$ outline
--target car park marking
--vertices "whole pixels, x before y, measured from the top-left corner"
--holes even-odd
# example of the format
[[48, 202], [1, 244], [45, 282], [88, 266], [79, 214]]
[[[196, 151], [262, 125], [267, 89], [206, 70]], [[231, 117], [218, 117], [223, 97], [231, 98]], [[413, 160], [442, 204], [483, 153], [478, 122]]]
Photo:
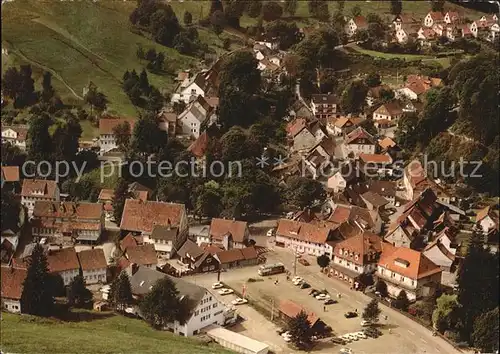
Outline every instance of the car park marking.
[[427, 344], [427, 341], [423, 340], [425, 339], [420, 338], [421, 341]]
[[415, 335], [415, 333], [409, 330], [407, 330], [410, 334]]

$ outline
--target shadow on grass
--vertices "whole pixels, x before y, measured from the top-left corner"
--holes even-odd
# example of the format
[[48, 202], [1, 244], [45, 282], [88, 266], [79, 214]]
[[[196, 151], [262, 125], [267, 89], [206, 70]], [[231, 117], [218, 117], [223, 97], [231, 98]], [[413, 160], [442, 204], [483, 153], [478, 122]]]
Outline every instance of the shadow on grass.
[[103, 312], [92, 311], [87, 309], [68, 309], [68, 307], [63, 305], [56, 305], [56, 310], [53, 318], [61, 321], [70, 322], [88, 322], [98, 320], [106, 319], [117, 315], [113, 312], [109, 311]]

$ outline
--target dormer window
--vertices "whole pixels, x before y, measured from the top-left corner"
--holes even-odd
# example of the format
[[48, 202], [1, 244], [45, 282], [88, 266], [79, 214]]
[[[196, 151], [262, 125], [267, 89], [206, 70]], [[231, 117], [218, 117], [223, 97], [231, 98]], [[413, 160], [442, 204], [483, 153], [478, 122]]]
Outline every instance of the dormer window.
[[410, 264], [408, 261], [400, 258], [396, 258], [394, 261], [394, 264], [400, 267], [404, 268], [408, 268]]

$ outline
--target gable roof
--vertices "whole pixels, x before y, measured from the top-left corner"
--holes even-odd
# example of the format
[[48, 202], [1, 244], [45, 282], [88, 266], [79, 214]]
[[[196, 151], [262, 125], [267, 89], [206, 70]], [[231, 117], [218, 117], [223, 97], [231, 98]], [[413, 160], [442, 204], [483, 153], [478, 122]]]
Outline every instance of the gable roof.
[[364, 139], [368, 140], [368, 143], [373, 144], [375, 144], [375, 140], [373, 136], [367, 132], [364, 128], [360, 127], [357, 127], [356, 129], [351, 132], [347, 135], [345, 140], [345, 144], [349, 144], [353, 143], [358, 139]]
[[[408, 75], [405, 87], [411, 90], [418, 95], [425, 93], [433, 87], [441, 86], [442, 80], [438, 78], [434, 78], [427, 76], [415, 75], [411, 74], [413, 75]], [[430, 33], [426, 33], [426, 29], [424, 29], [424, 35], [426, 38], [433, 35]], [[430, 30], [433, 32], [435, 31]]]
[[50, 249], [47, 255], [48, 267], [50, 272], [61, 272], [63, 271], [79, 269], [80, 266], [76, 251], [74, 247], [64, 248], [59, 250], [51, 251]]
[[65, 202], [43, 201], [36, 201], [34, 206], [33, 213], [34, 217], [66, 218], [87, 219], [93, 220], [100, 219], [102, 215], [103, 207], [101, 203], [77, 202]]
[[362, 162], [367, 163], [382, 163], [389, 164], [392, 162], [392, 158], [389, 155], [385, 154], [369, 154], [361, 153], [360, 155], [359, 153], [359, 158]]
[[17, 182], [20, 180], [19, 167], [17, 166], [2, 166], [1, 169], [2, 176], [2, 180], [6, 182]]
[[[24, 179], [22, 187], [21, 195], [27, 197], [31, 197], [36, 196], [34, 197], [54, 199], [56, 198], [57, 185], [56, 181], [49, 180], [31, 179]], [[36, 194], [36, 192], [42, 193], [44, 194]]]
[[187, 150], [192, 153], [195, 157], [200, 158], [204, 156], [206, 151], [207, 150], [210, 139], [207, 133], [203, 132], [193, 143], [191, 143]]
[[175, 241], [178, 235], [178, 231], [179, 231], [178, 227], [166, 225], [166, 226], [156, 224], [158, 225], [154, 225], [153, 229], [150, 236], [151, 239], [156, 240]]
[[[10, 129], [17, 133], [17, 140], [23, 142], [21, 141], [26, 141], [28, 133], [28, 126], [26, 125], [14, 125], [10, 126], [2, 126], [2, 131], [6, 131], [6, 130]], [[8, 139], [10, 138], [5, 138]]]
[[412, 279], [419, 279], [442, 272], [439, 266], [438, 266], [420, 252], [414, 250], [409, 248], [401, 247], [396, 247], [393, 252], [382, 253], [381, 257], [378, 264], [384, 268]]
[[364, 28], [368, 27], [368, 23], [365, 17], [363, 16], [357, 16], [352, 19], [358, 28]]
[[477, 212], [476, 217], [476, 222], [478, 222], [482, 220], [488, 216], [496, 223], [498, 224], [498, 216], [492, 208], [491, 206], [488, 206], [484, 208]]
[[114, 134], [113, 129], [119, 125], [120, 125], [125, 122], [128, 122], [130, 126], [130, 131], [132, 134], [135, 123], [136, 120], [132, 118], [101, 118], [99, 121], [99, 133], [100, 135], [107, 134]]
[[371, 204], [376, 207], [380, 207], [388, 204], [389, 202], [383, 197], [378, 194], [371, 191], [369, 191], [361, 195], [361, 197]]
[[383, 114], [387, 114], [391, 116], [402, 115], [403, 111], [401, 107], [397, 101], [392, 101], [383, 104], [376, 109], [374, 113]]
[[194, 242], [189, 239], [187, 239], [177, 252], [177, 254], [181, 257], [186, 257], [188, 256], [197, 259], [206, 252]]
[[149, 292], [158, 280], [165, 278], [169, 278], [174, 284], [181, 297], [187, 297], [188, 301], [188, 309], [191, 314], [201, 300], [208, 291], [202, 287], [179, 278], [173, 277], [167, 274], [143, 266], [139, 266], [137, 270], [130, 278], [131, 287], [133, 295], [144, 295]]
[[287, 237], [320, 244], [325, 243], [328, 239], [331, 229], [327, 227], [323, 227], [301, 222], [284, 219], [280, 219], [278, 223], [276, 234], [283, 237]]
[[218, 241], [223, 240], [224, 236], [229, 233], [232, 237], [235, 242], [243, 243], [245, 237], [245, 233], [247, 229], [247, 222], [232, 220], [225, 219], [213, 218], [210, 226], [209, 235], [214, 239]]
[[23, 284], [27, 274], [27, 270], [23, 268], [10, 267], [6, 266], [1, 266], [1, 297], [10, 299], [19, 300], [21, 297], [23, 288]]
[[120, 226], [120, 229], [130, 231], [151, 233], [156, 225], [166, 226], [170, 224], [175, 227], [179, 227], [182, 220], [185, 216], [185, 207], [183, 204], [136, 200], [132, 199], [126, 199]]
[[215, 255], [221, 264], [225, 264], [234, 262], [239, 261], [245, 260], [245, 258], [241, 250], [242, 249], [238, 249], [234, 248], [233, 249], [221, 251], [216, 253]]
[[150, 244], [146, 244], [134, 247], [130, 247], [126, 249], [126, 254], [129, 261], [136, 264], [141, 265], [148, 265], [157, 264], [157, 259], [155, 250], [154, 245]]
[[[373, 254], [374, 256], [381, 253], [383, 248], [382, 247], [383, 242], [382, 238], [370, 232], [364, 232], [361, 234], [359, 234], [342, 241], [336, 244], [335, 249], [335, 254], [343, 258], [347, 258], [354, 263], [361, 265], [368, 263], [369, 259], [365, 258], [368, 254]], [[340, 256], [339, 250], [347, 251], [349, 255], [347, 257], [344, 253]], [[354, 257], [357, 255], [359, 257]]]
[[104, 253], [102, 249], [95, 248], [90, 250], [84, 250], [77, 253], [78, 257], [82, 270], [92, 270], [106, 268], [107, 264]]
[[389, 148], [394, 147], [398, 144], [395, 141], [388, 137], [385, 137], [378, 142], [382, 149], [386, 150]]
[[314, 102], [316, 104], [329, 104], [333, 105], [334, 104], [338, 104], [338, 99], [336, 95], [332, 94], [313, 94], [312, 97], [312, 102]]
[[351, 212], [350, 208], [345, 206], [337, 205], [333, 212], [332, 213], [329, 217], [328, 220], [335, 223], [340, 224], [349, 220], [349, 216]]
[[124, 252], [126, 249], [131, 248], [138, 246], [137, 240], [134, 237], [131, 233], [128, 233], [120, 242], [120, 249]]
[[437, 11], [433, 12], [432, 11], [428, 13], [434, 21], [439, 21], [444, 20], [444, 16], [443, 13]]
[[297, 118], [292, 121], [293, 122], [288, 123], [286, 129], [288, 133], [291, 137], [294, 137], [299, 133], [305, 128], [307, 127], [307, 120], [304, 118]]
[[308, 320], [312, 327], [320, 318], [313, 312], [308, 311], [300, 305], [290, 300], [284, 299], [279, 302], [279, 311], [289, 318], [293, 318], [297, 316], [300, 312], [304, 311], [308, 316]]

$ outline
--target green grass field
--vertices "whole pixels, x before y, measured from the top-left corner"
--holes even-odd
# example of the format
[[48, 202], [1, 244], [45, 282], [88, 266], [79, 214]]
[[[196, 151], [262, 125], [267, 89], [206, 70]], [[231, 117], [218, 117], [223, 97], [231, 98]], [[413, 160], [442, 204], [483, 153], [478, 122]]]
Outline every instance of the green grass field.
[[21, 353], [170, 353], [182, 354], [231, 353], [218, 346], [202, 344], [195, 339], [191, 339], [175, 335], [168, 332], [152, 330], [144, 321], [102, 313], [93, 313], [95, 318], [89, 321], [71, 322], [63, 322], [49, 319], [45, 319], [24, 315], [16, 315], [2, 312], [2, 335], [1, 348], [2, 352]]
[[[128, 18], [135, 6], [135, 2], [109, 1], [92, 2], [88, 1], [71, 2], [24, 0], [2, 5], [2, 47], [9, 49], [9, 55], [2, 58], [2, 73], [8, 66], [30, 63], [34, 69], [36, 84], [40, 85], [41, 75], [45, 69], [51, 71], [55, 79], [53, 84], [65, 103], [80, 103], [84, 88], [90, 81], [94, 82], [110, 101], [109, 112], [136, 117], [137, 112], [121, 88], [121, 81], [124, 71], [128, 69], [142, 70], [147, 64], [136, 58], [136, 49], [140, 46], [146, 49], [153, 48], [166, 54], [166, 63], [173, 71], [200, 65], [200, 59], [181, 55], [176, 50], [162, 46], [147, 38], [131, 32]], [[170, 92], [174, 86], [173, 75], [160, 75], [149, 74], [151, 83], [166, 92]], [[221, 39], [212, 32], [199, 28], [200, 38], [217, 51], [223, 52]], [[178, 14], [181, 22], [183, 11], [179, 10]]]

